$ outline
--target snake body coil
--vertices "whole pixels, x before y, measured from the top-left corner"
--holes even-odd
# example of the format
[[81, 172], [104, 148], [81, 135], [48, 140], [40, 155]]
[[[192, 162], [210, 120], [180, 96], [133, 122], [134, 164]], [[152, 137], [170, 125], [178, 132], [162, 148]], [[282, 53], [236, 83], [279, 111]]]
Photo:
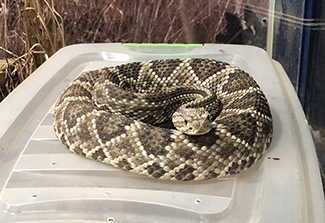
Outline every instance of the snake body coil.
[[[200, 180], [226, 176], [238, 173], [250, 167], [261, 158], [270, 145], [272, 137], [272, 118], [266, 97], [252, 77], [237, 67], [223, 62], [206, 59], [172, 59], [129, 63], [88, 72], [81, 75], [68, 86], [56, 103], [54, 114], [54, 126], [56, 134], [63, 144], [72, 152], [128, 171], [146, 175], [155, 178], [177, 180]], [[165, 128], [164, 123], [168, 123], [172, 116], [175, 128], [179, 129]]]

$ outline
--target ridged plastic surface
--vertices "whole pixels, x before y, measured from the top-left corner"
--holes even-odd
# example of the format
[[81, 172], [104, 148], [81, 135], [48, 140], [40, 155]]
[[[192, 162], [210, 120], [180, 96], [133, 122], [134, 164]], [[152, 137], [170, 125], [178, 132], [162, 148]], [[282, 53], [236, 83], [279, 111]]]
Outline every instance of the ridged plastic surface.
[[[152, 222], [295, 222], [324, 222], [324, 206], [321, 185], [314, 148], [301, 108], [290, 83], [281, 67], [269, 59], [265, 52], [255, 47], [206, 44], [202, 46], [143, 46], [115, 44], [72, 45], [61, 50], [42, 66], [7, 98], [0, 105], [1, 116], [0, 123], [0, 222]], [[153, 59], [181, 58], [185, 57], [217, 59], [232, 63], [247, 71], [256, 79], [269, 100], [274, 120], [274, 139], [266, 157], [244, 173], [226, 179], [197, 182], [176, 182], [156, 180], [119, 170], [103, 164], [83, 158], [69, 152], [56, 137], [52, 125], [53, 107], [56, 100], [64, 89], [72, 80], [83, 72], [105, 66], [112, 66], [123, 63]]]

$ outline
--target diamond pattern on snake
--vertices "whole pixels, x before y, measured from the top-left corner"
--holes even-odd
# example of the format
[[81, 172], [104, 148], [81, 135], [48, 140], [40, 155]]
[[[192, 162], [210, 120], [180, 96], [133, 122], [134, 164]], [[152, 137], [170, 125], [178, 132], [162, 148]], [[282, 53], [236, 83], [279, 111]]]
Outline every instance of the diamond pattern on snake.
[[63, 144], [72, 152], [93, 160], [99, 161], [127, 171], [145, 175], [153, 178], [184, 181], [193, 180], [204, 180], [223, 177], [239, 173], [247, 169], [257, 162], [263, 156], [270, 146], [273, 132], [271, 112], [266, 97], [254, 79], [247, 73], [236, 66], [224, 62], [207, 59], [186, 59], [155, 60], [129, 63], [100, 69], [84, 73], [70, 83], [56, 102], [53, 121], [56, 135]]

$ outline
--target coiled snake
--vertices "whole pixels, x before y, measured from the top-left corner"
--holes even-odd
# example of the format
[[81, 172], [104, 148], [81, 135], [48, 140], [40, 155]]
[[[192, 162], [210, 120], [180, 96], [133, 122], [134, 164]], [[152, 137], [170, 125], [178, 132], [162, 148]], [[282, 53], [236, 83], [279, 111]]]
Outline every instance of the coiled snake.
[[[250, 75], [237, 67], [224, 62], [206, 59], [169, 59], [129, 63], [113, 67], [109, 67], [84, 73], [72, 82], [64, 91], [56, 103], [54, 114], [54, 126], [57, 137], [66, 145], [71, 152], [129, 171], [149, 176], [155, 178], [177, 180], [200, 180], [227, 176], [238, 173], [250, 167], [261, 158], [270, 145], [273, 133], [271, 112], [266, 98], [259, 86]], [[171, 118], [175, 127], [170, 123]]]

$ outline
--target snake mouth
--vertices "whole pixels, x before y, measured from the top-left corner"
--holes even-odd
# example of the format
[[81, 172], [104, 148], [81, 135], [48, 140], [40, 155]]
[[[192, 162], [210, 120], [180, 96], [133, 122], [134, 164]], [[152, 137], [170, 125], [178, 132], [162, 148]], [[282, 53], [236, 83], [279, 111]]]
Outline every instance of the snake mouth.
[[181, 132], [188, 135], [203, 135], [207, 133], [211, 130], [212, 126], [211, 116], [205, 109], [201, 108], [191, 108], [181, 107], [173, 114], [172, 119], [172, 121], [176, 129]]

